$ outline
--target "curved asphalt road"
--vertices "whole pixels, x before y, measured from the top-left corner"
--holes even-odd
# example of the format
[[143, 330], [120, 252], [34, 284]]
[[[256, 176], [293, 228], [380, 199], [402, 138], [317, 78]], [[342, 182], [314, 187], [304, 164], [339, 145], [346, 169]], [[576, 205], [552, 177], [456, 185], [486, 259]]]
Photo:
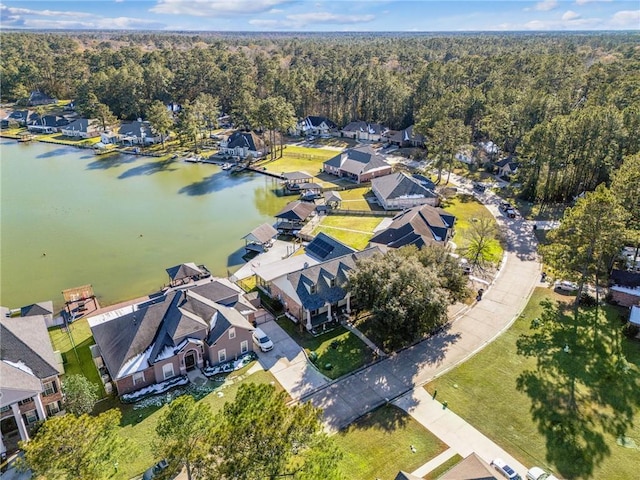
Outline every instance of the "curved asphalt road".
[[[531, 223], [521, 219], [509, 219], [504, 217], [498, 208], [500, 199], [492, 193], [488, 192], [478, 196], [504, 227], [507, 240], [506, 252], [502, 267], [494, 281], [484, 294], [482, 300], [455, 318], [447, 330], [420, 343], [353, 374], [305, 393], [299, 398], [324, 409], [325, 424], [328, 429], [333, 431], [343, 428], [359, 417], [390, 400], [403, 395], [403, 409], [411, 409], [411, 392], [414, 388], [425, 384], [464, 361], [488, 344], [511, 325], [526, 305], [533, 289], [540, 280], [540, 266], [536, 254], [536, 243]], [[466, 180], [456, 178], [458, 184], [465, 185]]]

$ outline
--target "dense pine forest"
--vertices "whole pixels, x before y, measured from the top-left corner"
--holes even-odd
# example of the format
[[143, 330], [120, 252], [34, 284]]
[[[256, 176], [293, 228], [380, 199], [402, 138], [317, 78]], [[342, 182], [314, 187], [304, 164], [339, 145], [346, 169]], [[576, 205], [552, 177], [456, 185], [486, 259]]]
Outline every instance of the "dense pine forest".
[[442, 154], [452, 144], [492, 140], [505, 155], [516, 155], [521, 165], [518, 176], [525, 198], [545, 202], [565, 201], [604, 182], [608, 184], [625, 157], [639, 153], [640, 141], [640, 34], [634, 33], [550, 34], [272, 34], [64, 33], [2, 33], [2, 102], [16, 102], [36, 88], [58, 98], [82, 101], [93, 97], [120, 119], [148, 118], [153, 101], [188, 105], [204, 93], [214, 98], [221, 112], [230, 113], [236, 125], [257, 129], [254, 112], [261, 101], [281, 98], [291, 105], [297, 117], [325, 115], [341, 126], [353, 120], [377, 122], [396, 130], [414, 124], [427, 136], [428, 154]]

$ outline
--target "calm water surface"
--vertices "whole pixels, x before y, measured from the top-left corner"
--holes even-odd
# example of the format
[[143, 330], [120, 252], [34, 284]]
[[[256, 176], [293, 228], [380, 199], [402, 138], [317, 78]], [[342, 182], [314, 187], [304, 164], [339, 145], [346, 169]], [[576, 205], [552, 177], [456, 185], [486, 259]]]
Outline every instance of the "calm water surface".
[[274, 221], [273, 216], [289, 199], [275, 196], [274, 191], [277, 185], [271, 177], [248, 173], [233, 177], [216, 166], [129, 156], [94, 156], [91, 151], [38, 143], [26, 145], [12, 141], [0, 140], [0, 304], [12, 308], [52, 298], [57, 307], [62, 304], [61, 290], [90, 283], [103, 306], [157, 291], [168, 279], [164, 268], [189, 261], [207, 265], [214, 274], [223, 275], [241, 266], [244, 242], [241, 238], [261, 223]]

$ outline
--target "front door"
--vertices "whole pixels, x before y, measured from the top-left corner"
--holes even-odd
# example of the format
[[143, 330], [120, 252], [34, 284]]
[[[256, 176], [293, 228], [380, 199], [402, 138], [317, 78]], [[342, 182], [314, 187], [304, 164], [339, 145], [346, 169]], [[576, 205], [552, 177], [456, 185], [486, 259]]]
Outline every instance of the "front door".
[[196, 353], [192, 350], [185, 355], [185, 362], [186, 370], [189, 371], [195, 369], [196, 365]]

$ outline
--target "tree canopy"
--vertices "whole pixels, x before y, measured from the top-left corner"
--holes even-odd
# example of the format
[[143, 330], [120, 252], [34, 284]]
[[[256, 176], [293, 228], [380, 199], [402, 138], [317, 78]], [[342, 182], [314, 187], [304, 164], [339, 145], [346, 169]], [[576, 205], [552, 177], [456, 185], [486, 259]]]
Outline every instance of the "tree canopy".
[[96, 480], [110, 478], [117, 469], [117, 464], [130, 458], [134, 451], [133, 446], [118, 433], [121, 414], [118, 410], [113, 409], [96, 416], [83, 415], [79, 416], [71, 414], [51, 417], [45, 421], [36, 434], [29, 442], [21, 442], [20, 447], [24, 452], [23, 465], [31, 470], [36, 478]]
[[90, 413], [99, 397], [98, 392], [99, 388], [98, 385], [91, 382], [83, 375], [77, 374], [66, 375], [62, 383], [62, 387], [64, 394], [64, 408], [70, 413], [78, 415]]

